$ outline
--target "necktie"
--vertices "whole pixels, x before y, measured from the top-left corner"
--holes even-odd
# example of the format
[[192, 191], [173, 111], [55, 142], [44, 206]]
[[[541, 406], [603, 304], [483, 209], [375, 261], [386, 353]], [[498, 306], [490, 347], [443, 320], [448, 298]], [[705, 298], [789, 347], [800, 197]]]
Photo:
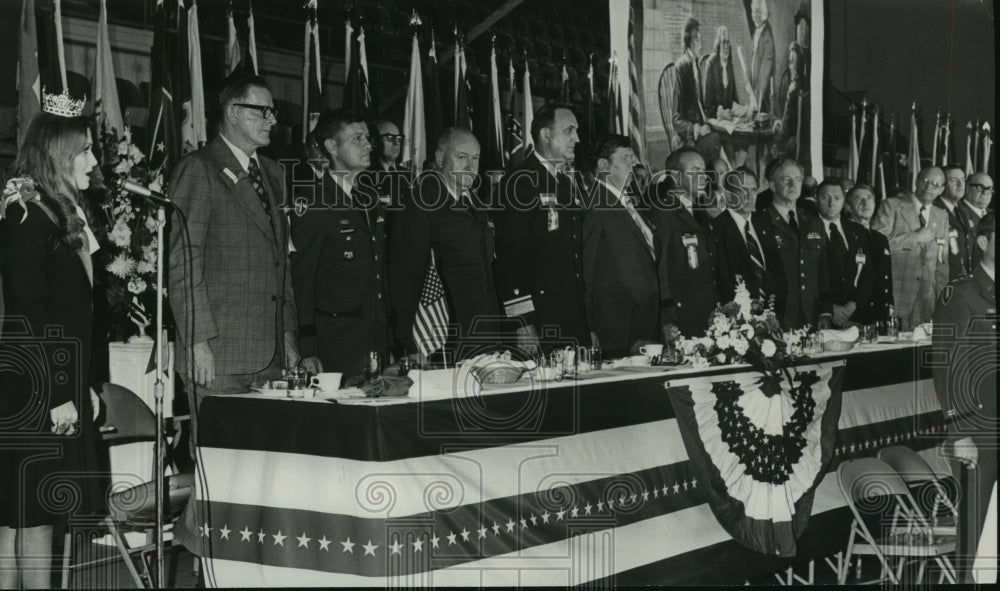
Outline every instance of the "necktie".
[[919, 226], [922, 230], [927, 224], [926, 215], [927, 210], [927, 206], [923, 205], [920, 209], [919, 214]]
[[830, 238], [831, 246], [840, 254], [847, 253], [847, 246], [843, 236], [834, 222], [831, 222], [829, 226], [830, 232]]
[[788, 217], [788, 223], [792, 230], [793, 230], [797, 236], [799, 232], [799, 227], [796, 220], [794, 211], [789, 211]]
[[655, 257], [655, 252], [652, 232], [642, 219], [635, 208], [630, 197], [623, 195], [622, 198], [622, 202], [626, 210], [641, 232], [651, 253]]
[[255, 158], [250, 158], [248, 168], [248, 173], [252, 186], [256, 192], [261, 203], [265, 214], [271, 220], [271, 206], [264, 184], [260, 168]]
[[759, 286], [765, 269], [764, 258], [758, 242], [753, 236], [751, 223], [748, 220], [745, 226], [745, 237], [753, 268], [752, 271]]

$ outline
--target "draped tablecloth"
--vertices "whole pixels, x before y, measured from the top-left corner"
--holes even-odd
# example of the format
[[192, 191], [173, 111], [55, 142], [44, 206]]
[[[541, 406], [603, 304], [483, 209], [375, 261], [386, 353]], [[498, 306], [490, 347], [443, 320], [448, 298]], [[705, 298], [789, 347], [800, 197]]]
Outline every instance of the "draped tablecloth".
[[[846, 544], [848, 517], [833, 474], [841, 460], [875, 455], [880, 448], [898, 443], [912, 447], [946, 471], [934, 452], [944, 428], [928, 370], [920, 369], [924, 347], [909, 345], [867, 346], [848, 354], [818, 356], [798, 370], [839, 373], [840, 414], [820, 472], [802, 480], [799, 492], [809, 494], [811, 516], [788, 557], [760, 553], [733, 539], [708, 504], [719, 482], [705, 482], [703, 468], [691, 460], [669, 390], [698, 388], [749, 377], [747, 366], [706, 370], [649, 368], [600, 373], [591, 380], [472, 389], [458, 383], [456, 395], [441, 387], [440, 374], [417, 377], [410, 399], [377, 402], [273, 399], [252, 396], [208, 397], [201, 406], [196, 496], [198, 523], [178, 536], [202, 558], [207, 583], [214, 586], [451, 586], [742, 583], [745, 579], [834, 552]], [[747, 412], [749, 424], [765, 430], [766, 417]]]

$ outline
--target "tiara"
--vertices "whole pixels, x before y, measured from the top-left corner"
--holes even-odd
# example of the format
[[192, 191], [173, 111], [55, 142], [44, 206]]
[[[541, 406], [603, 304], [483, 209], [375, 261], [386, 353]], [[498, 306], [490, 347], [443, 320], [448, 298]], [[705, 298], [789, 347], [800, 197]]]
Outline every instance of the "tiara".
[[65, 89], [61, 95], [50, 94], [46, 94], [43, 87], [43, 101], [42, 110], [48, 113], [64, 117], [77, 117], [81, 115], [86, 101], [86, 94], [82, 100], [73, 99]]

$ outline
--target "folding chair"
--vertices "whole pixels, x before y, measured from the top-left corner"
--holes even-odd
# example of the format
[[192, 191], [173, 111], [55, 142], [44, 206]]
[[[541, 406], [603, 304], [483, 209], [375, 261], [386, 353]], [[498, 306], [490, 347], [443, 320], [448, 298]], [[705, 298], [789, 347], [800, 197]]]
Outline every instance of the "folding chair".
[[[111, 493], [108, 501], [109, 515], [105, 522], [132, 578], [139, 587], [152, 588], [155, 582], [148, 567], [156, 547], [155, 534], [156, 509], [155, 486], [155, 456], [148, 482]], [[105, 383], [100, 396], [106, 408], [106, 421], [101, 430], [103, 438], [110, 446], [134, 442], [155, 440], [156, 424], [154, 413], [137, 395], [122, 386]], [[164, 496], [164, 528], [172, 527], [177, 522], [193, 491], [194, 474], [169, 475], [165, 481]], [[146, 534], [146, 543], [132, 548], [123, 535], [127, 532], [140, 532]], [[140, 558], [141, 574], [135, 563], [136, 554]], [[172, 538], [164, 541], [164, 548], [172, 546]]]
[[[955, 551], [956, 541], [955, 536], [938, 536], [934, 534], [904, 482], [888, 464], [875, 458], [863, 458], [842, 463], [837, 470], [838, 483], [853, 516], [843, 568], [839, 574], [839, 584], [845, 583], [851, 558], [855, 555], [875, 555], [891, 582], [898, 585], [904, 566], [909, 559], [919, 560], [917, 583], [922, 579], [927, 560], [933, 559], [942, 571], [939, 581], [946, 579], [951, 583], [955, 583], [955, 570], [945, 555]], [[873, 511], [884, 521], [887, 510], [891, 510], [891, 519], [879, 536], [873, 535], [864, 519], [864, 515], [872, 515]], [[899, 562], [895, 572], [889, 561], [889, 557], [899, 557]], [[869, 510], [863, 515], [861, 508]]]
[[[879, 450], [877, 457], [893, 468], [908, 487], [919, 486], [929, 486], [933, 493], [933, 504], [930, 510], [929, 517], [930, 524], [935, 535], [955, 536], [958, 512], [956, 507], [947, 493], [937, 474], [918, 453], [908, 447], [902, 446], [893, 446]], [[943, 518], [939, 516], [939, 511], [943, 506], [951, 514]]]

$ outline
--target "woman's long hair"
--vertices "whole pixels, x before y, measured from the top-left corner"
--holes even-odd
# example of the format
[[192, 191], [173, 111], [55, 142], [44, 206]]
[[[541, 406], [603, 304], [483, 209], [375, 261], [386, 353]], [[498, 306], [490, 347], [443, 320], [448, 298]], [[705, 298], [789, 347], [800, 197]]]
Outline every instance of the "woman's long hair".
[[15, 176], [29, 176], [35, 181], [41, 200], [56, 216], [58, 228], [57, 238], [69, 247], [77, 249], [82, 247], [84, 239], [83, 229], [84, 223], [76, 213], [75, 206], [82, 201], [73, 177], [73, 159], [87, 146], [88, 120], [83, 117], [63, 117], [41, 111], [30, 123], [13, 166]]

